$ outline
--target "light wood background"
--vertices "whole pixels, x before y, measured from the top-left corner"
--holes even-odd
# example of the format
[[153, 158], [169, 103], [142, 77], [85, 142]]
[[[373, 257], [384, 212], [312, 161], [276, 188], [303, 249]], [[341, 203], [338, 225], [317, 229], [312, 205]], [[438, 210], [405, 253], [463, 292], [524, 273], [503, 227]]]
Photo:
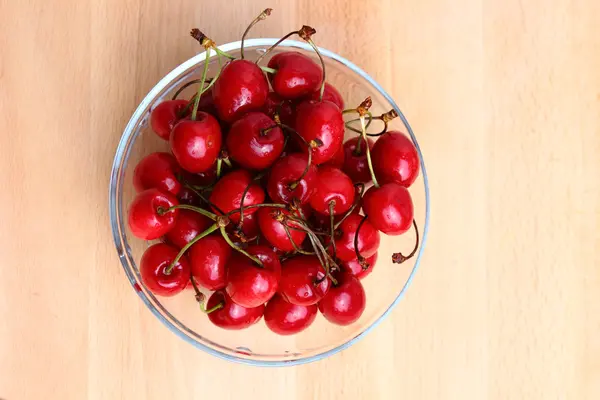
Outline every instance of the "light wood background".
[[[596, 0], [349, 0], [272, 1], [128, 0], [0, 0], [0, 398], [7, 400], [38, 399], [460, 399], [599, 399], [600, 389], [600, 3]], [[107, 188], [113, 153], [130, 113], [158, 79], [198, 50], [186, 33], [197, 25], [222, 43], [238, 39], [247, 21], [268, 5], [276, 10], [252, 35], [277, 37], [305, 22], [318, 28], [317, 43], [353, 60], [375, 77], [396, 99], [416, 130], [428, 166], [433, 201], [430, 239], [420, 272], [402, 303], [381, 326], [349, 350], [318, 363], [288, 369], [262, 369], [230, 364], [196, 350], [171, 334], [145, 308], [124, 277], [109, 230]]]

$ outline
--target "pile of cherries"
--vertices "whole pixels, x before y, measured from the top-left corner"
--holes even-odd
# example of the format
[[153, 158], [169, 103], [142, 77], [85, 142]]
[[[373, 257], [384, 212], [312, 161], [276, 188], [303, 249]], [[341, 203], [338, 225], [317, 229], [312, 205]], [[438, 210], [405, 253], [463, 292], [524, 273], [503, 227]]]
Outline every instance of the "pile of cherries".
[[[242, 38], [241, 58], [237, 59], [219, 49], [213, 41], [196, 29], [190, 33], [207, 51], [201, 78], [187, 83], [169, 100], [161, 102], [151, 112], [151, 127], [158, 136], [169, 142], [171, 153], [157, 152], [145, 156], [134, 169], [134, 184], [137, 194], [129, 209], [128, 222], [132, 235], [145, 240], [161, 240], [144, 251], [139, 268], [146, 289], [159, 296], [174, 296], [190, 286], [195, 294], [195, 299], [213, 324], [226, 329], [243, 329], [257, 322], [263, 315], [267, 326], [275, 333], [285, 335], [297, 333], [311, 325], [319, 311], [333, 324], [346, 325], [357, 321], [365, 309], [366, 297], [361, 280], [371, 273], [378, 257], [380, 234], [401, 235], [414, 225], [417, 241], [411, 255], [393, 254], [392, 261], [400, 263], [413, 256], [418, 248], [418, 232], [413, 216], [413, 204], [408, 189], [419, 173], [419, 158], [413, 143], [403, 133], [387, 130], [388, 122], [398, 115], [393, 110], [379, 116], [372, 115], [370, 98], [354, 108], [345, 109], [344, 100], [336, 88], [325, 82], [325, 64], [311, 37], [316, 31], [304, 26], [283, 38], [296, 34], [309, 43], [319, 56], [321, 65], [300, 52], [286, 51], [273, 55], [266, 66], [259, 65], [279, 43], [270, 48], [255, 62], [244, 59]], [[216, 51], [220, 67], [213, 78], [208, 79], [208, 59]], [[194, 85], [199, 87], [191, 99], [177, 99], [183, 90]], [[244, 35], [271, 12], [268, 8], [250, 24]], [[368, 130], [374, 120], [384, 124], [381, 131], [369, 134]], [[345, 131], [355, 132], [355, 136], [343, 143]], [[213, 292], [207, 300], [199, 288]], [[380, 136], [376, 142], [369, 136]]]

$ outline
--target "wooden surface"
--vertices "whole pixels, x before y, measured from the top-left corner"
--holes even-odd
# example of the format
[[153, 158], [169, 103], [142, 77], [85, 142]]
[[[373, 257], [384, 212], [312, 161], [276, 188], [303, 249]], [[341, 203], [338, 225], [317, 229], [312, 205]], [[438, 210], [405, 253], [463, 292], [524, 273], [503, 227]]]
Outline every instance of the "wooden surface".
[[[595, 0], [340, 0], [223, 2], [190, 0], [82, 0], [32, 1], [0, 0], [0, 398], [7, 400], [38, 399], [460, 399], [599, 399], [600, 391], [600, 3]], [[411, 121], [424, 152], [431, 180], [432, 208], [431, 234], [422, 266], [406, 297], [388, 320], [352, 348], [321, 362], [295, 368], [261, 369], [231, 364], [197, 351], [170, 333], [149, 313], [127, 283], [114, 248], [108, 221], [107, 188], [113, 153], [125, 124], [137, 104], [160, 77], [198, 50], [186, 32], [199, 25], [222, 44], [237, 39], [246, 23], [266, 5], [276, 10], [252, 35], [277, 37], [305, 22], [318, 28], [317, 43], [355, 61], [388, 89]]]

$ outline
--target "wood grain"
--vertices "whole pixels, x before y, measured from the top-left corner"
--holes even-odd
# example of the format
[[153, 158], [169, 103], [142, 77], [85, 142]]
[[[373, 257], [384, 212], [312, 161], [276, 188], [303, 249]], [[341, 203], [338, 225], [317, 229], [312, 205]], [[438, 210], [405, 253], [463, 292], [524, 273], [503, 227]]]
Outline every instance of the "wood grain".
[[[600, 3], [595, 0], [376, 0], [242, 1], [144, 0], [58, 0], [53, 2], [0, 0], [0, 194], [0, 398], [7, 400], [38, 399], [295, 399], [600, 399], [600, 66]], [[288, 369], [261, 369], [227, 363], [193, 349], [170, 333], [145, 308], [126, 282], [114, 249], [107, 214], [108, 177], [116, 144], [133, 109], [156, 81], [198, 49], [186, 36], [190, 27], [201, 26], [221, 43], [236, 40], [247, 21], [267, 5], [276, 11], [253, 32], [253, 36], [277, 37], [306, 22], [318, 29], [317, 43], [351, 59], [374, 76], [395, 97], [416, 130], [428, 166], [433, 200], [431, 234], [421, 270], [404, 300], [387, 321], [349, 350], [318, 363]]]

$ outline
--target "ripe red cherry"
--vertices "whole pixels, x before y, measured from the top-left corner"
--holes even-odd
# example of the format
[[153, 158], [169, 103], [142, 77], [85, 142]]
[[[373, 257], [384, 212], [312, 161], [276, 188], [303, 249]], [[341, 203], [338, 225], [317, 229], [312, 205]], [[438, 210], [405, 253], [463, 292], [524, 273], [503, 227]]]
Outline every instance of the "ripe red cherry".
[[363, 211], [368, 217], [368, 221], [378, 230], [389, 235], [399, 235], [409, 230], [411, 226], [414, 215], [414, 208], [410, 194], [406, 188], [396, 183], [387, 183], [378, 188], [374, 186], [367, 190], [363, 198]]
[[[341, 224], [338, 229], [342, 234], [335, 239], [336, 247], [336, 256], [343, 261], [348, 261], [357, 258], [354, 241], [358, 227], [363, 217], [357, 213], [353, 213], [346, 218]], [[369, 257], [376, 253], [380, 244], [380, 237], [379, 233], [367, 219], [360, 228], [357, 240], [358, 248], [362, 257]]]
[[[306, 169], [308, 158], [307, 154], [297, 153], [293, 153], [282, 158], [276, 162], [271, 170], [267, 185], [267, 190], [272, 200], [276, 202], [291, 203], [294, 198], [302, 204], [307, 202], [312, 195], [314, 191], [316, 181], [317, 169], [314, 165], [309, 166], [308, 171], [300, 181], [298, 181]], [[291, 187], [298, 182], [295, 188]]]
[[379, 254], [376, 252], [365, 260], [368, 265], [368, 269], [363, 269], [362, 265], [359, 262], [356, 258], [350, 261], [342, 262], [341, 267], [343, 271], [350, 273], [357, 277], [358, 279], [362, 279], [367, 276], [371, 273], [377, 261], [378, 255]]
[[213, 223], [210, 219], [194, 211], [183, 209], [181, 209], [172, 228], [166, 233], [165, 237], [168, 242], [181, 249], [198, 235], [208, 228]]
[[151, 240], [157, 239], [167, 233], [175, 224], [176, 219], [179, 213], [179, 209], [176, 209], [160, 215], [160, 211], [179, 204], [176, 198], [171, 195], [162, 192], [157, 189], [148, 189], [138, 194], [132, 202], [129, 209], [128, 222], [132, 234], [140, 239]]
[[419, 161], [419, 157], [415, 146], [407, 136], [397, 131], [389, 131], [380, 137], [375, 144], [372, 151], [373, 168], [379, 183], [382, 184], [394, 182], [406, 187], [409, 187], [416, 179], [419, 173], [420, 166]]
[[[231, 126], [226, 142], [230, 157], [244, 168], [256, 170], [261, 170], [270, 167], [277, 159], [283, 150], [285, 139], [282, 130], [278, 127], [272, 128], [276, 124], [273, 120], [266, 115], [260, 112], [250, 112], [239, 119]], [[262, 131], [268, 128], [271, 128], [267, 131]]]
[[255, 63], [248, 60], [239, 59], [229, 62], [222, 70], [219, 77], [213, 87], [213, 98], [220, 118], [226, 122], [232, 122], [244, 113], [249, 111], [260, 110], [263, 106], [266, 100], [269, 89], [268, 83], [260, 68]]
[[276, 54], [272, 57], [268, 64], [269, 67], [277, 70], [276, 74], [269, 74], [269, 78], [274, 91], [283, 98], [290, 99], [298, 98], [309, 94], [315, 90], [320, 86], [323, 76], [323, 72], [320, 66], [309, 57], [298, 52], [292, 51], [287, 51]]
[[163, 243], [158, 243], [149, 247], [142, 256], [140, 263], [140, 273], [142, 281], [147, 288], [154, 294], [162, 296], [172, 296], [182, 291], [186, 286], [190, 278], [190, 266], [185, 256], [181, 257], [168, 275], [165, 271], [176, 257], [178, 253], [178, 249]]
[[279, 292], [284, 299], [293, 304], [307, 306], [315, 304], [325, 296], [329, 289], [331, 284], [329, 277], [326, 277], [324, 269], [316, 256], [298, 256], [285, 261], [282, 266], [282, 275], [279, 284]]
[[[329, 101], [335, 104], [340, 110], [344, 110], [344, 102], [343, 98], [337, 89], [332, 85], [326, 82], [325, 85], [322, 101]], [[320, 87], [311, 94], [309, 98], [313, 100], [320, 100]]]
[[348, 325], [358, 320], [364, 311], [366, 304], [366, 297], [364, 289], [359, 279], [349, 273], [341, 273], [336, 276], [339, 285], [331, 287], [328, 293], [319, 303], [319, 309], [325, 318], [330, 322], [339, 325]]
[[345, 160], [345, 153], [344, 146], [340, 146], [331, 159], [325, 163], [321, 164], [321, 166], [329, 166], [340, 169], [343, 169], [344, 164]]
[[[345, 142], [343, 146], [344, 152], [344, 162], [343, 171], [351, 178], [353, 182], [368, 183], [371, 181], [371, 177], [366, 154], [365, 143], [361, 137], [355, 137]], [[374, 143], [369, 137], [367, 140], [369, 148], [372, 151]], [[359, 139], [361, 142], [361, 147], [359, 152], [356, 151]]]
[[219, 290], [212, 294], [207, 303], [206, 308], [210, 309], [222, 303], [222, 308], [215, 310], [208, 315], [210, 321], [215, 325], [222, 328], [230, 330], [238, 330], [247, 328], [260, 320], [264, 312], [265, 306], [263, 305], [253, 308], [247, 308], [233, 302], [230, 297], [226, 294], [224, 290]]
[[150, 117], [150, 124], [154, 132], [163, 139], [168, 141], [172, 130], [174, 126], [180, 119], [179, 115], [188, 104], [188, 100], [169, 100], [159, 103], [152, 111]]
[[247, 257], [241, 254], [234, 254], [231, 258], [227, 265], [228, 273], [228, 283], [226, 289], [227, 293], [235, 303], [248, 308], [257, 307], [265, 303], [277, 292], [279, 280], [281, 276], [281, 266], [277, 254], [266, 246], [255, 245], [247, 247], [246, 251], [250, 254], [257, 257], [263, 264], [264, 267], [260, 267]]
[[332, 200], [334, 203], [333, 214], [338, 215], [342, 214], [349, 210], [354, 201], [356, 192], [351, 179], [339, 169], [327, 166], [323, 166], [318, 170], [314, 194], [310, 197], [310, 204], [313, 209], [321, 214], [330, 215], [329, 204]]
[[[248, 240], [256, 238], [259, 234], [259, 228], [258, 223], [257, 212], [250, 214], [244, 213], [244, 218], [241, 227], [241, 232], [246, 239]], [[234, 224], [229, 224], [227, 227], [227, 231], [232, 234], [236, 235], [236, 238], [240, 236], [235, 234], [240, 230], [239, 223]]]
[[[244, 198], [244, 207], [264, 202], [265, 194], [258, 181], [254, 181], [252, 175], [247, 170], [237, 170], [227, 174], [221, 178], [214, 187], [209, 199], [213, 204], [225, 213], [235, 210], [240, 208], [243, 193], [250, 184], [250, 186]], [[230, 220], [235, 223], [239, 222], [240, 218], [239, 213], [235, 213], [230, 216]], [[252, 214], [258, 210], [258, 208], [245, 209], [244, 214], [248, 215]], [[219, 213], [215, 208], [214, 212]]]
[[295, 105], [289, 100], [284, 99], [274, 92], [269, 92], [263, 109], [264, 113], [273, 119], [276, 113], [278, 113], [282, 123], [287, 125], [293, 127], [295, 120]]
[[317, 305], [303, 306], [291, 304], [286, 301], [277, 293], [267, 304], [264, 313], [265, 323], [270, 330], [280, 335], [289, 335], [298, 333], [309, 327], [315, 320], [318, 308]]
[[295, 248], [293, 243], [295, 243], [297, 247], [301, 247], [303, 242], [306, 237], [306, 232], [294, 229], [300, 226], [292, 221], [287, 221], [289, 236], [288, 235], [283, 224], [277, 220], [278, 216], [289, 216], [293, 214], [288, 211], [278, 208], [261, 208], [256, 214], [261, 232], [271, 245], [272, 245], [283, 251], [293, 251]]
[[332, 158], [342, 144], [344, 135], [345, 128], [344, 123], [340, 109], [334, 103], [327, 101], [320, 102], [313, 100], [308, 100], [300, 103], [296, 109], [296, 119], [295, 128], [302, 137], [308, 142], [315, 140], [319, 140], [321, 145], [312, 149], [312, 162], [315, 164], [321, 164], [326, 162]]
[[188, 253], [188, 258], [191, 268], [191, 272], [197, 283], [199, 285], [209, 290], [217, 290], [225, 288], [227, 284], [227, 273], [226, 266], [231, 256], [232, 249], [227, 243], [220, 234], [212, 234], [201, 239], [189, 248]]
[[140, 192], [147, 189], [154, 188], [173, 195], [177, 195], [181, 189], [181, 185], [176, 176], [181, 170], [175, 159], [171, 154], [163, 152], [156, 152], [148, 155], [139, 162], [135, 168], [134, 172], [133, 183], [136, 191]]
[[172, 131], [170, 139], [170, 146], [174, 155], [181, 167], [190, 172], [194, 173], [198, 173], [206, 171], [212, 168], [216, 161], [220, 151], [222, 140], [220, 126], [216, 119], [209, 114], [204, 112], [199, 112], [195, 121], [187, 119], [183, 120], [176, 124]]

